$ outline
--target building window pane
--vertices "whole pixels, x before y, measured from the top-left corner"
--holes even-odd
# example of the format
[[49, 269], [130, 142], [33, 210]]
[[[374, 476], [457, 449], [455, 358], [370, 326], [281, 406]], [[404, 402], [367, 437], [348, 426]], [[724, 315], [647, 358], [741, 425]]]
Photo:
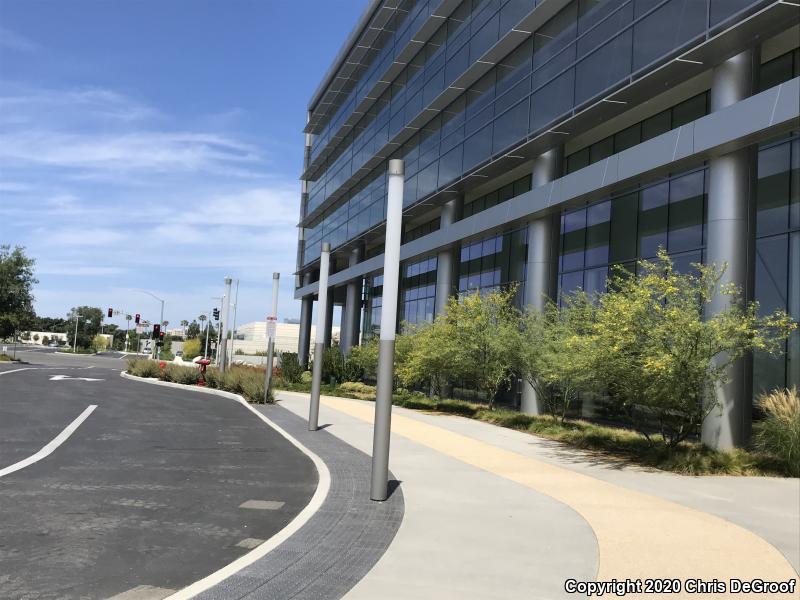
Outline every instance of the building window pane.
[[611, 156], [614, 152], [614, 146], [613, 137], [611, 136], [593, 144], [590, 148], [590, 162], [593, 163]]
[[590, 148], [588, 147], [574, 153], [567, 157], [566, 162], [566, 173], [568, 174], [583, 168], [590, 164]]
[[604, 267], [600, 268], [586, 270], [584, 290], [589, 294], [602, 293], [606, 291], [606, 286], [608, 271], [608, 267]]
[[491, 154], [492, 140], [492, 125], [490, 124], [469, 138], [464, 143], [464, 160], [463, 162], [465, 172], [489, 158]]
[[[707, 5], [705, 1], [691, 0], [671, 0], [653, 12], [648, 15], [634, 26], [634, 37], [633, 41], [634, 53], [634, 70], [638, 70], [677, 48], [705, 31], [707, 15]], [[651, 5], [652, 0], [646, 0], [644, 4]], [[642, 4], [642, 0], [636, 0], [637, 4]]]
[[618, 153], [623, 151], [640, 143], [641, 139], [641, 124], [638, 123], [614, 135], [614, 152]]
[[586, 244], [585, 259], [585, 267], [608, 264], [609, 250], [610, 217], [611, 211], [611, 201], [606, 201], [587, 207], [587, 214]]
[[494, 128], [494, 136], [492, 152], [496, 153], [507, 148], [513, 144], [525, 138], [528, 130], [529, 106], [529, 99], [527, 99], [507, 111], [495, 119]]
[[668, 182], [659, 184], [643, 189], [640, 196], [639, 227], [639, 257], [644, 258], [654, 258], [660, 246], [666, 249], [667, 244], [668, 200]]
[[790, 144], [787, 143], [761, 150], [758, 157], [757, 221], [757, 235], [764, 235], [783, 232], [787, 230], [789, 222], [790, 171]]
[[584, 264], [584, 251], [586, 220], [586, 209], [580, 209], [580, 210], [567, 213], [563, 216], [563, 229], [561, 247], [561, 270], [566, 271], [583, 268]]
[[574, 69], [570, 69], [534, 93], [531, 105], [530, 131], [535, 132], [570, 110], [573, 105], [574, 93], [574, 80], [575, 74]]
[[566, 273], [561, 276], [559, 290], [559, 301], [563, 295], [572, 293], [583, 287], [583, 271], [575, 271], [577, 272]]
[[685, 176], [673, 179], [670, 183], [669, 228], [668, 252], [680, 252], [700, 248], [702, 244], [704, 205], [704, 171], [699, 171]]
[[629, 75], [631, 71], [632, 30], [628, 29], [581, 61], [577, 66], [576, 78], [577, 84], [575, 103], [578, 104], [595, 96]]
[[637, 257], [637, 230], [638, 192], [612, 199], [612, 210], [609, 260], [614, 263], [632, 260]]
[[707, 97], [704, 92], [675, 106], [672, 110], [672, 128], [676, 128], [704, 116], [707, 112], [706, 108], [707, 104]]
[[646, 141], [664, 133], [671, 129], [671, 122], [670, 111], [664, 111], [649, 118], [642, 122], [641, 137], [641, 141]]
[[[756, 240], [756, 265], [755, 280], [756, 298], [759, 303], [760, 314], [765, 315], [779, 309], [787, 310], [788, 276], [788, 235], [780, 235]], [[786, 385], [786, 363], [785, 356], [772, 356], [761, 353], [754, 353], [754, 392], [758, 393]]]

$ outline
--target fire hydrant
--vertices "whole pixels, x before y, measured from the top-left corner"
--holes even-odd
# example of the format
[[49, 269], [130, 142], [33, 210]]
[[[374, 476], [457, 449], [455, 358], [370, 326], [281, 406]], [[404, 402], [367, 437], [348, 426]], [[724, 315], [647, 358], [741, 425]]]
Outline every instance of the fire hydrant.
[[204, 376], [206, 371], [207, 366], [212, 362], [207, 359], [202, 359], [198, 361], [199, 366], [200, 376], [196, 384], [200, 386], [205, 386], [206, 384]]

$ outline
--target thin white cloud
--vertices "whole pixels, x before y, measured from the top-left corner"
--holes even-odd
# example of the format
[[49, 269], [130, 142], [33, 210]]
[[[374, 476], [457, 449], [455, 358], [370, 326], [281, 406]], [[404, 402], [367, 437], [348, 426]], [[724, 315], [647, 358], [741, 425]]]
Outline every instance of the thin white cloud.
[[32, 40], [20, 34], [0, 26], [0, 47], [16, 51], [29, 53], [38, 51], [41, 47]]
[[78, 227], [69, 229], [55, 229], [41, 228], [36, 232], [43, 237], [47, 244], [62, 247], [89, 247], [106, 246], [119, 243], [126, 239], [126, 234], [119, 230], [110, 228]]
[[39, 126], [42, 122], [68, 124], [83, 120], [108, 120], [126, 123], [162, 117], [161, 113], [150, 105], [108, 89], [98, 88], [85, 88], [61, 90], [30, 87], [9, 82], [3, 82], [3, 94], [0, 99], [0, 124], [16, 124], [35, 123]]
[[67, 134], [49, 131], [25, 131], [0, 136], [0, 160], [13, 164], [35, 164], [53, 167], [93, 169], [107, 169], [115, 171], [144, 171], [160, 173], [174, 171], [213, 172], [224, 171], [228, 165], [254, 164], [258, 161], [257, 151], [254, 147], [226, 138], [209, 134], [186, 132], [167, 133], [155, 132], [145, 132], [117, 135], [95, 134]]

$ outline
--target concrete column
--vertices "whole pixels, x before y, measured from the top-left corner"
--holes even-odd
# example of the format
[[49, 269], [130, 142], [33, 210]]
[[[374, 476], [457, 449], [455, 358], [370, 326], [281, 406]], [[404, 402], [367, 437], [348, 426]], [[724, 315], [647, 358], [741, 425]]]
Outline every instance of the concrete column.
[[[733, 283], [739, 287], [746, 302], [753, 299], [755, 252], [755, 187], [757, 179], [757, 167], [755, 147], [741, 149], [709, 160], [708, 232], [706, 264], [728, 265], [720, 284]], [[726, 449], [747, 444], [750, 435], [752, 414], [752, 357], [744, 357], [730, 366], [727, 374], [730, 382], [716, 388], [717, 405], [705, 420], [702, 427], [702, 442], [716, 449]], [[757, 50], [749, 50], [729, 59], [714, 69], [710, 98], [712, 111], [720, 110], [751, 95], [754, 91], [760, 57]], [[713, 315], [729, 307], [728, 296], [717, 295], [707, 307], [708, 314]]]
[[[438, 316], [444, 312], [449, 298], [457, 293], [457, 277], [458, 259], [456, 246], [440, 251], [437, 256], [437, 273], [435, 299], [435, 315]], [[440, 229], [444, 230], [459, 219], [463, 206], [463, 197], [459, 196], [443, 204], [440, 220]]]
[[[361, 313], [361, 295], [363, 283], [363, 278], [360, 277], [347, 283], [346, 290], [346, 300], [342, 312], [342, 321], [340, 336], [340, 345], [342, 353], [348, 355], [351, 348], [359, 343], [359, 336]], [[350, 267], [355, 266], [359, 262], [361, 255], [361, 247], [356, 247], [350, 254], [348, 266]]]
[[[559, 223], [558, 214], [544, 216], [529, 222], [527, 239], [528, 249], [526, 268], [526, 281], [524, 302], [525, 306], [540, 311], [544, 309], [547, 299], [554, 299], [556, 293]], [[546, 184], [559, 177], [563, 152], [563, 147], [552, 149], [541, 155], [534, 162], [532, 177], [532, 187], [536, 188]], [[531, 414], [542, 414], [544, 409], [532, 386], [524, 381], [522, 389], [520, 411]]]
[[313, 298], [310, 296], [302, 298], [301, 302], [300, 325], [298, 348], [298, 360], [305, 370], [308, 368], [308, 364], [312, 316]]

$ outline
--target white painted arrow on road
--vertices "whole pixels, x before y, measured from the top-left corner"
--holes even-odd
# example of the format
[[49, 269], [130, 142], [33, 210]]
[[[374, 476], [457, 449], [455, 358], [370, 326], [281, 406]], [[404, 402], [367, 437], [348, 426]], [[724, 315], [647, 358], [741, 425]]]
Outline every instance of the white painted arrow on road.
[[71, 380], [95, 381], [103, 381], [104, 379], [89, 378], [83, 377], [72, 377], [65, 375], [56, 375], [52, 377], [51, 376], [50, 381]]

